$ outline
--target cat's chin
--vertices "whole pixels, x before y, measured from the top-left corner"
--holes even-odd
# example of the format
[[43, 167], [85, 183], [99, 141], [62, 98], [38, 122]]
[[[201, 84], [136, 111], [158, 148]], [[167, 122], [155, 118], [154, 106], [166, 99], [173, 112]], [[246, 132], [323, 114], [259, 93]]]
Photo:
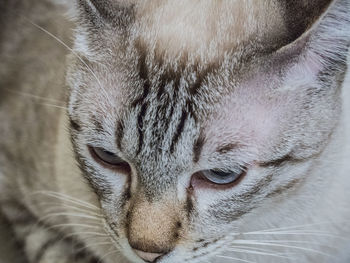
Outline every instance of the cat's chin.
[[[205, 251], [200, 252], [195, 249], [189, 249], [189, 246], [182, 246], [180, 245], [170, 252], [158, 258], [153, 262], [158, 263], [168, 263], [189, 262], [193, 263], [204, 262], [209, 260], [214, 257], [220, 252], [224, 249], [224, 245], [220, 244], [214, 244], [211, 249], [209, 248]], [[119, 243], [118, 249], [120, 253], [125, 259], [125, 261], [120, 262], [120, 259], [118, 259], [118, 263], [143, 263], [148, 262], [141, 259], [130, 246], [128, 241], [126, 238], [118, 239], [118, 245]], [[116, 263], [115, 258], [108, 258], [105, 263]], [[215, 258], [215, 262], [217, 262], [219, 258]]]
[[[169, 253], [159, 257], [159, 258], [154, 261], [154, 262], [159, 263], [176, 263], [181, 262], [190, 261], [194, 263], [199, 262], [203, 262], [203, 256], [193, 259], [192, 256], [187, 253], [179, 247], [180, 248], [175, 248], [174, 250]], [[120, 258], [118, 258], [118, 263], [145, 263], [145, 261], [139, 257], [129, 244], [128, 240], [125, 238], [123, 238], [118, 240], [118, 250], [124, 259], [124, 261], [120, 262]], [[102, 262], [106, 263], [116, 263], [116, 257], [112, 256], [107, 259], [107, 258]], [[206, 255], [205, 258], [209, 258]]]

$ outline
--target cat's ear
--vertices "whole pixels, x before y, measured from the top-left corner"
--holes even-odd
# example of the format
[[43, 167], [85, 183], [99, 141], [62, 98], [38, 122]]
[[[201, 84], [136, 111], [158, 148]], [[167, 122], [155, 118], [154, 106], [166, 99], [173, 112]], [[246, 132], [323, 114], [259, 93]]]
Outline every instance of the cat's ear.
[[280, 2], [287, 34], [286, 38], [287, 41], [292, 42], [296, 40], [303, 35], [306, 34], [312, 30], [322, 18], [324, 16], [328, 9], [334, 1], [332, 0], [281, 0]]
[[280, 48], [277, 53], [284, 57], [299, 57], [299, 66], [305, 68], [309, 73], [318, 74], [320, 71], [335, 65], [345, 64], [350, 40], [350, 18], [349, 16], [350, 4], [349, 0], [321, 0], [317, 1], [311, 0], [298, 0], [292, 1], [288, 0], [284, 0], [285, 4], [285, 16], [286, 26], [288, 33], [289, 40], [286, 45]]
[[134, 16], [133, 11], [134, 7], [132, 2], [124, 0], [119, 1], [113, 0], [76, 0], [76, 11], [75, 17], [79, 20], [83, 20], [85, 24], [89, 24], [95, 28], [100, 28], [104, 26], [110, 26], [116, 29], [124, 27], [132, 22]]

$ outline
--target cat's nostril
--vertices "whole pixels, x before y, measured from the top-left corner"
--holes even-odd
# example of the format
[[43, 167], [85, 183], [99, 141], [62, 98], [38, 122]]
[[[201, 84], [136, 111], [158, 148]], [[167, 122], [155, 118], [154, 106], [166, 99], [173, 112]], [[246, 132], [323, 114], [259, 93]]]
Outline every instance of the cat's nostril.
[[145, 261], [148, 262], [155, 262], [157, 258], [161, 257], [161, 256], [165, 254], [157, 253], [153, 253], [141, 251], [142, 250], [133, 249], [134, 252], [141, 258]]

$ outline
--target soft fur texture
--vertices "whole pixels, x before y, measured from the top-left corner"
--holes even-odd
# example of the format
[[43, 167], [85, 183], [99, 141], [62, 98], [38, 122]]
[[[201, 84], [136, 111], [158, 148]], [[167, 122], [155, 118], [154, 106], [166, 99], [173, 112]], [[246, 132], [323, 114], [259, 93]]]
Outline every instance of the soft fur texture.
[[[271, 0], [261, 1], [189, 1], [80, 0], [63, 2], [42, 0], [29, 3], [23, 0], [1, 0], [0, 60], [0, 198], [2, 211], [11, 223], [28, 261], [34, 263], [103, 262], [108, 263], [143, 262], [133, 249], [163, 254], [158, 263], [191, 262], [289, 262], [346, 263], [350, 261], [349, 157], [350, 153], [350, 91], [346, 77], [348, 48], [350, 41], [350, 0], [294, 1]], [[210, 184], [198, 175], [201, 170], [220, 169], [238, 172], [245, 169], [245, 175], [233, 186], [227, 187]], [[90, 147], [99, 147], [115, 154], [129, 163], [132, 172], [128, 173], [101, 165], [93, 156]], [[63, 15], [66, 10], [73, 23]]]

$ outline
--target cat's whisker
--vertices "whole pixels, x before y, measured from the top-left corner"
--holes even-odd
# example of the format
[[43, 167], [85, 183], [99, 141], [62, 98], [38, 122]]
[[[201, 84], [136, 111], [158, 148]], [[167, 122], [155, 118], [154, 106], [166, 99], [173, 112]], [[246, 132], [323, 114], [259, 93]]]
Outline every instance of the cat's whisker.
[[63, 41], [53, 34], [30, 19], [22, 15], [21, 16], [21, 17], [37, 28], [51, 37], [63, 46], [78, 58], [89, 71], [96, 80], [97, 81], [100, 88], [102, 89], [102, 86], [100, 81], [97, 77], [93, 70], [91, 68], [84, 60], [80, 55], [71, 48]]
[[221, 255], [216, 255], [216, 257], [227, 259], [233, 260], [241, 262], [250, 263], [257, 263], [255, 262], [242, 259], [229, 256]]
[[82, 218], [90, 220], [99, 221], [97, 222], [101, 221], [101, 218], [96, 217], [83, 214], [72, 213], [58, 212], [56, 213], [52, 213], [48, 214], [40, 219], [40, 221], [44, 221], [46, 220], [54, 217], [65, 216], [75, 217]]
[[103, 94], [104, 97], [108, 102], [109, 100], [112, 106], [113, 102], [108, 95], [101, 82], [95, 73], [92, 69], [84, 60], [78, 53], [71, 48], [62, 40], [56, 36], [55, 35], [28, 18], [22, 15], [20, 16], [27, 21], [32, 25], [37, 28], [43, 32], [48, 35], [59, 43], [69, 51], [80, 60], [87, 69], [90, 72], [97, 82], [99, 87]]
[[335, 221], [337, 222], [331, 221], [333, 222], [321, 222], [309, 224], [305, 224], [299, 225], [290, 226], [275, 228], [266, 229], [257, 231], [247, 232], [248, 233], [263, 232], [267, 232], [283, 230], [295, 229], [307, 227], [313, 226], [326, 225], [337, 223], [347, 222], [345, 221]]
[[[117, 251], [119, 250], [115, 249], [112, 251], [107, 253], [99, 259], [98, 263], [103, 263], [103, 261], [106, 257], [119, 252]], [[111, 248], [113, 248], [113, 245], [111, 245]]]
[[98, 232], [75, 232], [64, 236], [64, 238], [69, 238], [75, 236], [92, 235], [92, 237], [88, 237], [85, 239], [96, 238], [110, 238], [110, 236], [109, 235]]
[[[293, 253], [278, 253], [275, 251], [270, 249], [269, 251], [269, 249], [265, 249], [254, 247], [254, 250], [259, 252], [270, 253], [275, 253], [279, 255], [284, 255], [295, 254]], [[233, 248], [246, 249], [252, 249], [252, 247], [250, 246], [235, 246], [237, 245], [233, 246]]]
[[249, 249], [246, 249], [232, 248], [226, 251], [241, 253], [257, 255], [268, 256], [276, 257], [281, 258], [288, 259], [291, 257], [284, 256], [277, 253], [270, 253], [257, 251]]
[[[52, 205], [45, 211], [52, 212], [66, 212], [72, 210], [86, 214], [86, 215], [95, 216], [101, 218], [105, 218], [100, 214], [96, 213], [89, 211], [91, 210], [84, 209], [80, 207], [75, 207], [71, 205], [69, 205], [65, 203], [61, 203], [59, 204], [51, 202], [48, 202], [44, 203], [40, 203], [43, 205]], [[68, 210], [61, 210], [65, 208]]]
[[[104, 238], [104, 242], [109, 236], [101, 234], [102, 233], [96, 232], [76, 232], [74, 233], [73, 233], [62, 236], [63, 237], [59, 240], [60, 242], [66, 239], [69, 239], [74, 236], [79, 236], [79, 240], [82, 241], [84, 241], [93, 239], [95, 240]], [[89, 237], [83, 237], [78, 235], [94, 235]]]
[[340, 236], [334, 235], [330, 233], [324, 232], [319, 232], [313, 231], [315, 232], [262, 232], [246, 233], [242, 233], [242, 235], [286, 235], [303, 236], [307, 236], [324, 237], [336, 238], [339, 239], [348, 240], [350, 239]]
[[82, 247], [76, 250], [78, 252], [85, 250], [89, 248], [94, 247], [106, 245], [111, 245], [111, 242], [97, 242], [99, 243], [90, 244]]
[[38, 102], [35, 104], [44, 105], [42, 106], [47, 106], [60, 109], [63, 110], [68, 110], [68, 108], [63, 106], [56, 105], [47, 103], [42, 103]]
[[5, 87], [3, 88], [1, 88], [5, 91], [16, 94], [22, 96], [39, 100], [41, 100], [49, 102], [65, 104], [65, 102], [56, 99], [48, 98], [43, 97], [28, 93], [21, 91], [17, 91], [9, 89]]
[[[298, 240], [262, 240], [258, 239], [260, 240], [248, 240], [251, 241], [258, 242], [275, 243], [279, 244], [282, 243], [289, 243], [310, 245], [314, 245], [318, 246], [322, 245], [322, 246], [331, 248], [336, 249], [338, 248], [333, 246], [332, 246], [328, 244], [324, 244], [317, 242], [310, 241]], [[234, 247], [236, 247], [235, 245]]]
[[248, 240], [235, 240], [234, 243], [237, 244], [253, 245], [264, 246], [278, 247], [282, 248], [295, 249], [307, 252], [311, 252], [317, 254], [333, 258], [337, 258], [335, 256], [330, 254], [326, 253], [310, 248], [301, 247], [282, 244], [278, 244], [266, 242], [262, 242], [255, 240], [254, 241]]
[[69, 108], [62, 106], [49, 103], [38, 102], [32, 101], [31, 102], [36, 104], [38, 105], [49, 106], [47, 107], [57, 108], [62, 110], [66, 110]]
[[101, 229], [103, 228], [99, 225], [82, 224], [74, 223], [66, 223], [64, 224], [59, 224], [53, 225], [47, 228], [47, 230], [49, 230], [57, 228], [74, 227], [88, 228], [95, 229]]
[[81, 206], [85, 208], [88, 208], [94, 211], [100, 211], [100, 208], [96, 206], [86, 202], [73, 197], [67, 195], [62, 193], [51, 191], [38, 191], [32, 194], [36, 195], [34, 194], [40, 194], [56, 198], [60, 200], [65, 201]]

